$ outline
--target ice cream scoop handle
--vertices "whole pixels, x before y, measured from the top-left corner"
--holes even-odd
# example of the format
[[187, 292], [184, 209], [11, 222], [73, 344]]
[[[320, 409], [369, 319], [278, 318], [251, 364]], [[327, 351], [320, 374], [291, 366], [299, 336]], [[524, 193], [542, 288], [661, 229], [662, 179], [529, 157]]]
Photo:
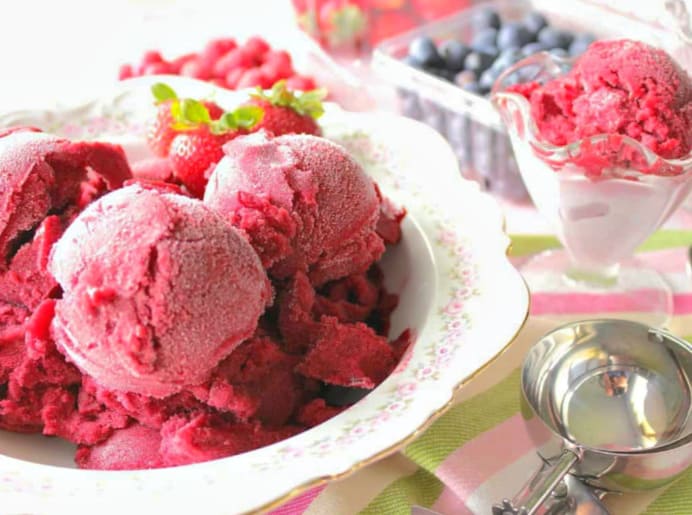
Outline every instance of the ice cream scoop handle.
[[565, 476], [580, 459], [579, 454], [575, 451], [565, 449], [561, 455], [553, 460], [544, 460], [541, 467], [527, 482], [512, 500], [505, 499], [499, 504], [494, 505], [492, 511], [493, 515], [534, 515], [546, 499]]

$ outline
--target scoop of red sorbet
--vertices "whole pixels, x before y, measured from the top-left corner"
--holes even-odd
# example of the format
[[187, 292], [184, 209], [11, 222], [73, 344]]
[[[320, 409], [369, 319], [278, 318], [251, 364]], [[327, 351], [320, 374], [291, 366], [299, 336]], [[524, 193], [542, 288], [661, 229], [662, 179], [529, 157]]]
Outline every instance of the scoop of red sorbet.
[[626, 40], [594, 42], [577, 61], [569, 72], [542, 85], [534, 82], [512, 86], [508, 90], [523, 94], [531, 103], [531, 113], [541, 138], [555, 145], [564, 145], [599, 134], [617, 134], [632, 137], [665, 159], [686, 157], [692, 148], [692, 81], [686, 72], [664, 51], [638, 41]]

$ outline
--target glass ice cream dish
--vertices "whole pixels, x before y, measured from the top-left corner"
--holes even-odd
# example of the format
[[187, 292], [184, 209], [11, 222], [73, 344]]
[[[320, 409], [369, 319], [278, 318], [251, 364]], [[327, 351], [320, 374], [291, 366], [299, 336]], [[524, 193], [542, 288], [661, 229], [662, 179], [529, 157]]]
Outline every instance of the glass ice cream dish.
[[598, 303], [598, 310], [614, 317], [633, 319], [656, 326], [667, 325], [673, 309], [671, 288], [662, 276], [633, 257], [635, 250], [661, 226], [686, 197], [692, 187], [690, 175], [692, 157], [689, 153], [681, 159], [665, 159], [632, 137], [619, 134], [596, 134], [561, 145], [553, 145], [541, 136], [528, 98], [512, 89], [513, 85], [534, 82], [544, 84], [567, 73], [575, 60], [561, 58], [544, 52], [520, 61], [500, 75], [492, 90], [492, 100], [507, 127], [523, 180], [538, 211], [549, 221], [562, 245], [563, 250], [547, 251], [532, 258], [521, 269], [531, 291], [578, 295], [582, 301]]

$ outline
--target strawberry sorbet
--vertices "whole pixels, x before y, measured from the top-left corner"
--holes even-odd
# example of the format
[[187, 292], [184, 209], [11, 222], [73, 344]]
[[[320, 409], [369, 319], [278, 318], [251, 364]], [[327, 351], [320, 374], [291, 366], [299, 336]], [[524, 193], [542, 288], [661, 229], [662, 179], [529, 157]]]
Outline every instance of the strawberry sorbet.
[[0, 135], [0, 429], [57, 436], [77, 444], [75, 461], [80, 468], [121, 470], [176, 466], [234, 455], [282, 440], [333, 417], [382, 382], [392, 371], [412, 340], [408, 331], [389, 341], [389, 319], [398, 297], [385, 291], [378, 263], [386, 244], [395, 244], [401, 236], [400, 223], [405, 213], [382, 197], [376, 185], [344, 149], [326, 139], [305, 135], [272, 136], [264, 132], [238, 138], [226, 147], [226, 156], [212, 175], [204, 202], [185, 196], [178, 186], [140, 179], [129, 184], [130, 169], [120, 148], [98, 143], [72, 143], [30, 130]]
[[554, 145], [564, 145], [599, 134], [622, 135], [632, 137], [665, 159], [686, 157], [692, 148], [692, 81], [686, 72], [665, 52], [638, 41], [627, 40], [595, 41], [575, 63], [571, 71], [542, 85], [532, 82], [512, 86], [508, 89], [523, 94], [531, 103], [531, 113], [541, 137]]
[[255, 330], [259, 318], [271, 298], [271, 287], [257, 256], [239, 232], [200, 202], [168, 191], [132, 185], [109, 194], [89, 206], [70, 226], [53, 250], [48, 267], [63, 288], [63, 298], [57, 303], [54, 331], [58, 347], [83, 371], [97, 378], [99, 383], [110, 388], [161, 397], [180, 391], [187, 385], [200, 383], [208, 379], [213, 368]]
[[285, 279], [299, 271], [305, 271], [316, 286], [351, 274], [365, 271], [384, 252], [384, 242], [376, 232], [382, 200], [375, 184], [363, 171], [359, 164], [341, 146], [322, 138], [310, 135], [287, 135], [271, 138], [263, 131], [251, 135], [238, 137], [224, 147], [226, 154], [211, 175], [204, 199], [206, 204], [229, 218], [230, 222], [247, 233], [253, 246], [272, 276]]

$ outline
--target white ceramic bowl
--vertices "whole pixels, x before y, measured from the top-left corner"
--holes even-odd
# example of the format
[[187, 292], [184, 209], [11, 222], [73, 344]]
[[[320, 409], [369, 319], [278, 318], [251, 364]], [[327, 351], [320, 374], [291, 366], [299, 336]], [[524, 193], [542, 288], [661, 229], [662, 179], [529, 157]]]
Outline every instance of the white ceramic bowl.
[[[400, 293], [400, 303], [392, 318], [392, 335], [409, 326], [417, 339], [397, 369], [377, 389], [343, 413], [310, 430], [270, 446], [236, 456], [184, 467], [141, 471], [87, 471], [75, 469], [72, 460], [73, 447], [57, 439], [0, 432], [0, 510], [53, 514], [69, 509], [69, 513], [236, 513], [268, 509], [312, 486], [346, 475], [406, 445], [449, 406], [454, 393], [507, 347], [526, 320], [529, 299], [526, 285], [506, 257], [509, 240], [503, 231], [503, 217], [495, 202], [473, 183], [460, 180], [454, 153], [438, 134], [420, 123], [391, 115], [346, 112], [331, 104], [320, 121], [325, 136], [347, 147], [392, 200], [407, 208], [402, 242], [386, 253], [383, 263], [388, 289]], [[125, 81], [98, 99], [70, 109], [15, 112], [0, 116], [0, 126], [27, 124], [76, 139], [100, 139], [122, 143], [131, 161], [148, 155], [142, 132], [154, 110], [149, 88], [154, 79], [149, 77]], [[231, 92], [189, 79], [173, 77], [165, 79], [181, 96], [210, 97], [227, 108], [245, 98], [246, 92]]]

